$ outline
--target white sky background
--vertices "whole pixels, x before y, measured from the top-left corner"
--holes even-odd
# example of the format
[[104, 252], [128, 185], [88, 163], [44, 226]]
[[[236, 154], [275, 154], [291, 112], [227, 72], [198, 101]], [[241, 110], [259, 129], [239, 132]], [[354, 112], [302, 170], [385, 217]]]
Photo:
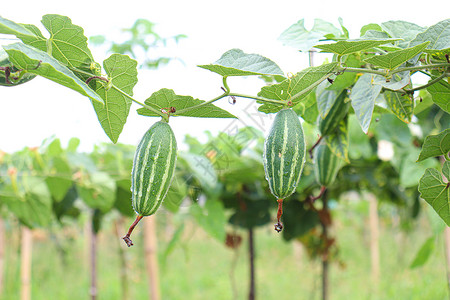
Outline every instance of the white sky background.
[[[122, 28], [129, 28], [137, 18], [145, 18], [157, 24], [156, 31], [163, 36], [186, 34], [188, 38], [165, 49], [161, 56], [174, 56], [180, 58], [185, 64], [176, 61], [157, 70], [150, 71], [139, 69], [137, 85], [134, 90], [134, 98], [143, 101], [154, 92], [162, 88], [169, 88], [181, 95], [189, 95], [204, 100], [208, 100], [220, 94], [222, 82], [219, 75], [200, 69], [195, 65], [212, 63], [226, 51], [233, 48], [241, 48], [244, 52], [261, 54], [275, 61], [285, 73], [295, 73], [308, 66], [307, 55], [282, 45], [277, 39], [281, 32], [300, 19], [305, 18], [307, 29], [312, 27], [314, 18], [321, 18], [338, 26], [338, 17], [342, 17], [351, 37], [356, 38], [362, 25], [393, 20], [404, 20], [423, 26], [430, 26], [449, 17], [450, 3], [443, 0], [433, 0], [431, 8], [426, 7], [431, 3], [423, 1], [394, 1], [390, 0], [366, 1], [264, 1], [227, 0], [223, 1], [193, 0], [189, 1], [162, 0], [154, 1], [53, 1], [48, 0], [30, 1], [5, 1], [0, 12], [2, 17], [21, 23], [28, 23], [40, 26], [41, 15], [53, 13], [69, 16], [73, 23], [84, 28], [86, 37], [102, 34], [110, 38]], [[98, 121], [89, 99], [43, 78], [37, 78], [24, 85], [15, 87], [0, 87], [0, 150], [11, 152], [27, 146], [39, 146], [44, 139], [54, 135], [62, 139], [64, 145], [72, 137], [81, 138], [81, 150], [89, 151], [95, 143], [110, 142]], [[246, 99], [238, 99], [238, 103], [232, 107], [225, 98], [215, 104], [237, 115], [242, 120], [217, 119], [171, 118], [171, 123], [180, 145], [186, 133], [202, 138], [205, 130], [216, 132], [245, 124], [267, 129], [273, 116], [257, 117], [254, 101]], [[141, 107], [133, 103], [127, 122], [119, 139], [120, 143], [137, 144], [144, 132], [158, 119], [138, 116], [135, 109]], [[255, 77], [229, 78], [231, 91], [256, 95], [263, 83]], [[96, 61], [101, 62], [107, 55], [92, 48]], [[320, 63], [323, 59], [317, 54], [315, 62]]]

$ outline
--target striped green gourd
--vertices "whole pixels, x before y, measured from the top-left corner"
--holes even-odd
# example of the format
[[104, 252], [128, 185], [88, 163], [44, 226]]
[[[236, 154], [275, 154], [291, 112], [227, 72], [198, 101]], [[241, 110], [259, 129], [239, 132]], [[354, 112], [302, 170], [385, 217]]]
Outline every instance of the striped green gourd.
[[136, 226], [143, 217], [154, 214], [161, 204], [167, 193], [174, 175], [177, 153], [177, 143], [173, 131], [167, 122], [163, 121], [159, 121], [154, 124], [144, 135], [137, 147], [134, 158], [131, 179], [132, 205], [138, 215], [126, 234], [123, 238], [129, 248], [133, 243], [130, 237], [132, 232]]
[[154, 124], [144, 135], [137, 147], [133, 163], [131, 183], [132, 199], [132, 206], [139, 216], [148, 216], [154, 214], [161, 204], [169, 189], [174, 174], [177, 154], [177, 143], [173, 132], [169, 124], [163, 121], [159, 121]]
[[283, 199], [291, 195], [295, 190], [300, 178], [304, 166], [306, 146], [302, 126], [296, 113], [291, 109], [282, 109], [276, 115], [268, 136], [265, 141], [263, 158], [264, 164], [265, 175], [272, 193], [278, 199]]
[[318, 121], [318, 127], [320, 132], [322, 136], [326, 136], [333, 132], [337, 127], [342, 119], [346, 116], [350, 106], [350, 102], [344, 102], [347, 95], [347, 91], [343, 90], [338, 96], [336, 100], [326, 116], [323, 119], [319, 114]]
[[315, 159], [314, 163], [315, 175], [317, 182], [322, 186], [328, 187], [333, 183], [336, 178], [340, 165], [340, 160], [331, 150], [326, 142], [322, 141], [315, 149], [314, 159]]

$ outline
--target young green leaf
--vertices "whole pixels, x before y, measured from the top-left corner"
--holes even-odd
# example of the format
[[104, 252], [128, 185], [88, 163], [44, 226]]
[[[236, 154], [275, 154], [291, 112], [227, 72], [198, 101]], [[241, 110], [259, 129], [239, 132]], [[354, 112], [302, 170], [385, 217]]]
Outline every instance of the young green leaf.
[[414, 102], [408, 95], [401, 93], [389, 91], [384, 91], [384, 97], [389, 107], [394, 114], [401, 120], [406, 123], [410, 123], [411, 121], [414, 110]]
[[[291, 101], [294, 106], [307, 96], [315, 87], [328, 78], [337, 66], [337, 63], [330, 63], [315, 67], [310, 67], [299, 72], [292, 77], [287, 79], [281, 83], [263, 87], [257, 95], [268, 99]], [[275, 104], [264, 104], [258, 108], [259, 111], [267, 113], [272, 113], [277, 112], [283, 108], [283, 105]]]
[[417, 162], [424, 160], [431, 157], [435, 157], [443, 155], [449, 155], [450, 149], [450, 129], [445, 129], [445, 130], [436, 135], [430, 135], [426, 137], [419, 156]]
[[236, 76], [259, 75], [282, 75], [284, 74], [277, 64], [267, 58], [257, 54], [247, 54], [239, 49], [231, 49], [223, 54], [219, 60], [212, 64], [206, 65], [199, 65], [200, 68], [203, 68], [224, 76]]
[[373, 83], [374, 74], [363, 74], [358, 80], [352, 90], [351, 95], [350, 93], [351, 104], [354, 110], [359, 123], [363, 131], [367, 134], [370, 124], [375, 104], [375, 101], [380, 93], [383, 86]]
[[20, 43], [16, 43], [3, 46], [3, 47], [8, 54], [11, 62], [18, 68], [23, 69], [33, 74], [39, 75], [72, 89], [89, 98], [100, 103], [103, 103], [102, 98], [93, 91], [93, 90], [58, 61], [44, 52], [24, 44]]
[[[450, 189], [448, 184], [443, 181], [442, 175], [439, 171], [433, 168], [428, 168], [423, 176], [420, 180], [419, 185], [419, 191], [423, 199], [430, 204], [437, 213], [444, 221], [450, 227]], [[450, 177], [450, 161], [446, 161], [443, 166], [443, 173], [449, 181]]]
[[316, 45], [315, 47], [322, 50], [322, 52], [329, 52], [334, 53], [340, 55], [344, 55], [353, 53], [368, 49], [396, 41], [400, 40], [398, 39], [388, 38], [390, 39], [369, 39], [371, 40], [363, 39], [359, 39], [344, 41], [339, 41], [335, 43], [330, 44], [326, 44]]
[[381, 23], [381, 28], [386, 32], [393, 38], [400, 38], [403, 40], [399, 41], [398, 46], [401, 48], [405, 48], [409, 47], [410, 41], [414, 39], [417, 35], [425, 30], [425, 28], [419, 26], [413, 23], [408, 22], [404, 21], [389, 21]]
[[304, 52], [309, 51], [315, 45], [324, 37], [322, 33], [311, 30], [311, 31], [306, 30], [304, 26], [304, 19], [302, 19], [292, 25], [283, 32], [278, 39], [285, 45], [292, 47]]
[[444, 80], [440, 80], [440, 81], [432, 85], [427, 88], [427, 91], [431, 94], [433, 102], [439, 106], [441, 108], [448, 113], [450, 113], [450, 84]]
[[436, 236], [431, 236], [433, 237], [430, 237], [424, 242], [419, 250], [416, 255], [410, 266], [411, 269], [422, 266], [426, 263], [433, 252], [435, 248], [436, 240]]
[[309, 93], [307, 97], [302, 101], [300, 101], [297, 105], [293, 107], [293, 109], [302, 119], [311, 124], [316, 125], [318, 115], [319, 115], [316, 98], [316, 94], [313, 90], [313, 92]]
[[425, 52], [435, 55], [439, 56], [441, 59], [445, 59], [444, 55], [450, 53], [450, 19], [446, 19], [428, 28], [423, 32], [418, 34], [415, 39], [411, 41], [409, 46], [415, 46], [424, 42], [429, 41], [430, 43], [426, 48]]
[[426, 47], [431, 43], [429, 42], [425, 42], [416, 46], [409, 48], [388, 53], [384, 55], [376, 55], [366, 59], [364, 61], [374, 65], [382, 68], [391, 70], [395, 69], [412, 58], [419, 54], [423, 52]]
[[117, 54], [113, 54], [102, 63], [106, 71], [110, 82], [107, 84], [98, 84], [96, 91], [104, 101], [104, 105], [92, 102], [100, 123], [105, 132], [114, 144], [116, 143], [126, 121], [128, 116], [131, 105], [130, 97], [133, 95], [133, 88], [137, 82], [137, 62], [126, 55]]
[[[200, 105], [206, 102], [189, 96], [176, 95], [173, 90], [164, 88], [152, 94], [149, 98], [145, 100], [145, 104], [154, 108], [159, 111], [168, 111], [171, 107], [175, 108], [176, 112], [169, 115], [174, 116], [184, 116], [201, 118], [236, 118], [234, 115], [212, 104]], [[137, 110], [138, 114], [146, 116], [159, 116], [158, 114], [145, 108], [141, 108]], [[178, 111], [186, 110], [188, 111], [178, 113]]]

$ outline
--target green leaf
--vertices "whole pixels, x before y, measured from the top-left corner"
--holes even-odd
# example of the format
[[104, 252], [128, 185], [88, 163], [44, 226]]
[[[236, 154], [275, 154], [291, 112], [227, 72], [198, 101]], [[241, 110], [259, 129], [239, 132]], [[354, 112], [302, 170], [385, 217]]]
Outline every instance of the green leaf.
[[83, 200], [88, 206], [92, 208], [99, 209], [103, 212], [108, 212], [113, 206], [115, 201], [116, 185], [115, 181], [105, 172], [93, 172], [95, 173], [90, 173], [88, 178], [79, 184], [77, 186], [78, 193]]
[[411, 269], [422, 266], [427, 262], [433, 252], [435, 248], [436, 239], [434, 236], [430, 237], [423, 243], [421, 247], [417, 253], [410, 266]]
[[427, 88], [427, 91], [431, 94], [433, 102], [439, 106], [441, 108], [448, 113], [450, 113], [450, 84], [444, 80], [440, 80], [440, 81], [432, 85]]
[[419, 150], [415, 148], [405, 151], [404, 145], [403, 147], [396, 146], [394, 149], [395, 155], [396, 160], [400, 162], [399, 168], [400, 178], [400, 185], [404, 187], [416, 187], [422, 176], [427, 168], [431, 168], [437, 165], [436, 161], [429, 160], [422, 162], [416, 163], [415, 160], [419, 154]]
[[224, 207], [220, 201], [214, 199], [208, 198], [203, 207], [197, 204], [195, 204], [190, 207], [190, 211], [199, 225], [208, 233], [215, 238], [222, 244], [225, 240], [226, 233], [225, 230], [226, 220]]
[[292, 47], [304, 52], [308, 51], [315, 45], [324, 37], [322, 33], [313, 31], [307, 31], [304, 25], [304, 19], [302, 19], [292, 25], [282, 33], [278, 39], [285, 45]]
[[389, 107], [394, 114], [401, 120], [406, 123], [410, 123], [411, 121], [414, 110], [414, 102], [408, 95], [396, 92], [388, 91], [384, 91], [384, 97]]
[[39, 75], [76, 91], [83, 95], [88, 97], [100, 103], [103, 103], [102, 98], [98, 95], [89, 87], [68, 69], [55, 59], [44, 52], [21, 43], [15, 43], [13, 44], [3, 46], [6, 52], [8, 53], [10, 61], [18, 68], [23, 69], [33, 74]]
[[408, 22], [404, 21], [389, 21], [381, 23], [381, 28], [386, 32], [393, 38], [400, 38], [404, 41], [399, 41], [398, 46], [402, 48], [408, 48], [410, 41], [414, 39], [417, 35], [425, 30], [425, 28], [419, 26], [413, 23]]
[[108, 84], [99, 84], [96, 91], [104, 101], [104, 105], [93, 103], [99, 122], [107, 135], [113, 143], [116, 143], [126, 121], [128, 116], [131, 105], [130, 97], [133, 95], [133, 88], [137, 82], [137, 62], [126, 55], [117, 54], [113, 54], [102, 63], [107, 73], [109, 82]]
[[212, 64], [206, 65], [199, 65], [199, 67], [206, 69], [219, 74], [222, 76], [236, 76], [259, 75], [285, 75], [276, 63], [267, 58], [257, 54], [247, 54], [239, 49], [231, 49], [223, 54], [219, 60]]
[[421, 151], [417, 162], [424, 160], [431, 157], [435, 157], [443, 155], [448, 155], [450, 151], [450, 129], [445, 129], [445, 130], [436, 135], [430, 135], [426, 137], [422, 147], [422, 151]]
[[411, 81], [410, 72], [408, 71], [405, 71], [393, 74], [391, 78], [387, 79], [386, 77], [380, 75], [376, 75], [374, 78], [374, 84], [378, 84], [387, 89], [394, 90], [398, 90], [402, 89], [408, 85]]
[[70, 18], [54, 14], [43, 15], [42, 23], [50, 34], [50, 37], [47, 44], [47, 51], [55, 58], [67, 66], [77, 68], [89, 68], [91, 64], [94, 60], [87, 44], [87, 39], [84, 35], [84, 31], [82, 27], [72, 24]]
[[284, 225], [283, 234], [283, 238], [288, 241], [298, 237], [302, 236], [308, 232], [312, 229], [320, 224], [320, 221], [317, 213], [310, 209], [305, 208], [305, 203], [292, 199], [285, 202], [284, 205], [282, 220]]
[[34, 37], [35, 35], [34, 33], [30, 31], [22, 25], [14, 22], [10, 20], [0, 17], [0, 33], [3, 34], [8, 34], [18, 36], [16, 37], [23, 36], [27, 36]]
[[324, 119], [328, 114], [330, 110], [336, 101], [337, 98], [341, 91], [331, 90], [329, 90], [326, 88], [332, 85], [327, 81], [323, 81], [316, 89], [316, 93], [317, 105], [320, 116]]
[[424, 51], [424, 50], [431, 42], [425, 42], [416, 46], [409, 48], [392, 52], [382, 55], [376, 55], [366, 59], [364, 61], [374, 65], [382, 68], [391, 70], [395, 69], [401, 65]]
[[[170, 107], [174, 107], [177, 112], [187, 108], [199, 106], [201, 104], [206, 102], [189, 96], [176, 95], [174, 91], [170, 89], [163, 88], [163, 89], [153, 93], [150, 97], [145, 100], [145, 104], [154, 108], [159, 111], [163, 110], [167, 111]], [[202, 118], [237, 118], [227, 111], [220, 108], [210, 103], [188, 111], [180, 113], [175, 112], [169, 115], [174, 116], [182, 116]], [[146, 116], [159, 116], [158, 114], [145, 108], [141, 108], [137, 110], [138, 114]]]
[[293, 109], [302, 119], [311, 124], [316, 125], [319, 113], [317, 107], [316, 94], [313, 90], [313, 92], [309, 93], [307, 97], [302, 101], [300, 101], [297, 105], [293, 107]]
[[57, 201], [61, 201], [65, 196], [67, 192], [72, 185], [72, 181], [71, 176], [72, 174], [71, 169], [67, 162], [61, 157], [54, 157], [51, 162], [50, 175], [46, 177], [45, 181], [46, 181], [49, 190], [53, 198]]
[[332, 152], [338, 157], [349, 163], [350, 163], [348, 152], [349, 144], [348, 125], [347, 118], [344, 118], [339, 124], [336, 131], [326, 137], [326, 142]]
[[445, 59], [444, 55], [450, 53], [450, 19], [446, 19], [428, 28], [423, 32], [418, 34], [415, 39], [410, 42], [410, 46], [414, 46], [428, 41], [430, 42], [425, 51], [434, 55], [437, 55], [443, 59]]
[[164, 207], [171, 212], [174, 213], [178, 212], [180, 206], [183, 200], [186, 196], [188, 192], [188, 188], [185, 181], [180, 177], [178, 176], [174, 176], [168, 192], [163, 202]]
[[0, 185], [0, 196], [2, 200], [8, 208], [22, 223], [31, 228], [36, 227], [43, 227], [49, 225], [52, 219], [52, 203], [50, 194], [45, 183], [42, 179], [24, 174], [23, 173], [21, 182], [19, 184], [20, 193], [15, 193], [11, 185]]
[[383, 29], [382, 29], [380, 25], [373, 23], [368, 24], [363, 26], [362, 27], [360, 31], [360, 35], [361, 37], [365, 35], [367, 31], [371, 30], [374, 31], [378, 31], [382, 32]]
[[351, 95], [350, 93], [351, 104], [354, 110], [359, 123], [363, 131], [367, 134], [370, 124], [372, 117], [375, 101], [380, 93], [382, 86], [377, 84], [373, 83], [374, 78], [374, 74], [363, 74], [358, 80], [352, 90]]
[[[419, 192], [421, 193], [421, 197], [428, 203], [430, 204], [437, 213], [444, 221], [450, 227], [450, 190], [449, 185], [445, 183], [440, 172], [433, 168], [428, 168], [423, 176], [420, 180], [419, 185]], [[446, 161], [443, 166], [443, 170], [448, 170], [443, 173], [447, 175], [447, 179], [450, 179], [450, 162]]]
[[[283, 100], [291, 100], [293, 105], [294, 106], [307, 96], [314, 88], [329, 77], [338, 64], [336, 63], [330, 63], [315, 67], [310, 67], [299, 72], [292, 77], [287, 79], [281, 83], [263, 87], [257, 95], [268, 99]], [[259, 111], [267, 113], [272, 113], [277, 112], [283, 108], [283, 105], [273, 104], [264, 104], [258, 108]]]
[[[340, 74], [334, 78], [334, 83], [330, 85], [326, 88], [329, 90], [335, 90], [340, 91], [344, 89], [348, 88], [354, 84], [357, 74], [358, 73], [352, 72], [342, 72], [344, 73]], [[361, 67], [362, 63], [355, 55], [347, 55], [343, 61], [344, 62], [346, 67], [353, 67], [357, 68]]]
[[228, 221], [231, 224], [244, 228], [249, 229], [260, 226], [266, 225], [271, 220], [270, 211], [269, 213], [270, 204], [274, 205], [274, 202], [270, 202], [265, 199], [263, 200], [247, 200], [241, 199], [240, 202], [245, 209], [237, 208], [233, 214], [230, 217]]
[[213, 190], [216, 186], [218, 182], [217, 174], [212, 164], [206, 157], [199, 155], [183, 152], [179, 152], [179, 158], [183, 160], [187, 163], [189, 169], [192, 175], [200, 182], [201, 186], [207, 190]]
[[316, 45], [315, 47], [322, 50], [322, 52], [329, 52], [334, 53], [340, 55], [344, 55], [353, 53], [368, 49], [399, 40], [400, 39], [394, 39], [371, 39], [370, 40], [364, 39], [351, 40], [343, 41], [339, 41], [335, 43], [330, 44], [326, 44]]

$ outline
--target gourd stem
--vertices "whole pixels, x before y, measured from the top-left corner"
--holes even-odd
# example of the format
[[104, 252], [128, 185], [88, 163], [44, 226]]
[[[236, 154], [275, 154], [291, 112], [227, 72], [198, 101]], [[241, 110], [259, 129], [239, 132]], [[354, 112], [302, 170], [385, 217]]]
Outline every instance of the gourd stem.
[[277, 218], [277, 222], [274, 226], [275, 228], [275, 231], [280, 232], [282, 231], [283, 227], [283, 226], [280, 220], [283, 212], [282, 209], [283, 199], [279, 199], [277, 200], [278, 204]]
[[132, 240], [130, 238], [132, 232], [139, 222], [143, 217], [142, 215], [138, 215], [135, 220], [130, 227], [127, 233], [123, 238], [123, 239], [127, 245], [129, 247], [133, 245]]
[[313, 159], [313, 150], [316, 148], [323, 138], [323, 136], [320, 136], [318, 140], [316, 142], [308, 151], [311, 159]]

